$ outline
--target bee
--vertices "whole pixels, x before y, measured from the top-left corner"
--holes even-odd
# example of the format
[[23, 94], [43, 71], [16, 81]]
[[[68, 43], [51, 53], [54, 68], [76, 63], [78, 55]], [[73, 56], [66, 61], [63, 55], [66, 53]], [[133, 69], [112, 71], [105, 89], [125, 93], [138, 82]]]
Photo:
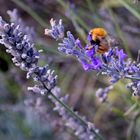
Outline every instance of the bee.
[[107, 33], [107, 31], [103, 28], [94, 28], [90, 30], [89, 34], [91, 38], [89, 48], [88, 46], [88, 50], [90, 50], [94, 47], [95, 48], [95, 52], [98, 54], [103, 54], [108, 51], [110, 47], [115, 46], [119, 45], [118, 44], [118, 41], [113, 37]]

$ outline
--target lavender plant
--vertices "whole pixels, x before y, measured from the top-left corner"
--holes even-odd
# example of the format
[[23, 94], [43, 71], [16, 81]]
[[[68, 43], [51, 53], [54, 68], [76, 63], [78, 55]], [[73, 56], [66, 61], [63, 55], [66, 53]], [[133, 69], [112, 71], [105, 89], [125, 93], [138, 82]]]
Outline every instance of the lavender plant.
[[[123, 49], [119, 49], [118, 43], [113, 43], [115, 41], [112, 39], [109, 40], [113, 42], [111, 47], [108, 51], [103, 54], [97, 54], [98, 45], [94, 44], [92, 48], [88, 49], [90, 42], [91, 44], [92, 38], [90, 34], [86, 37], [88, 42], [85, 47], [82, 46], [80, 40], [75, 38], [70, 31], [66, 31], [66, 36], [62, 37], [62, 33], [64, 36], [64, 30], [60, 28], [62, 28], [62, 22], [57, 24], [55, 20], [51, 19], [50, 23], [51, 25], [51, 29], [47, 29], [45, 30], [45, 34], [50, 36], [57, 40], [61, 40], [61, 42], [57, 45], [59, 45], [58, 50], [63, 53], [67, 55], [71, 55], [77, 58], [77, 59], [85, 70], [87, 71], [92, 70], [107, 76], [111, 78], [110, 82], [111, 84], [112, 85], [104, 89], [99, 89], [96, 94], [99, 98], [101, 101], [105, 101], [107, 97], [109, 91], [113, 88], [113, 84], [124, 78], [132, 80], [131, 81], [131, 83], [128, 83], [127, 87], [131, 88], [133, 91], [133, 95], [139, 95], [140, 93], [140, 63], [139, 59], [136, 61], [132, 61], [132, 59], [127, 59], [127, 55], [124, 53]], [[139, 57], [140, 53], [139, 55], [138, 53], [138, 59]]]
[[[88, 122], [85, 118], [86, 117], [81, 117], [78, 113], [73, 111], [70, 107], [66, 105], [68, 99], [68, 95], [64, 96], [61, 95], [61, 92], [59, 87], [57, 87], [57, 76], [55, 75], [53, 70], [49, 69], [48, 65], [41, 67], [40, 67], [38, 62], [40, 57], [40, 54], [41, 50], [36, 50], [36, 49], [30, 37], [27, 36], [24, 31], [22, 27], [16, 23], [9, 23], [5, 22], [0, 16], [0, 37], [1, 35], [0, 43], [4, 45], [6, 48], [6, 52], [11, 54], [13, 63], [17, 66], [21, 68], [23, 70], [27, 72], [27, 78], [33, 78], [34, 83], [36, 84], [32, 87], [28, 87], [28, 90], [38, 93], [42, 95], [48, 95], [49, 99], [53, 102], [55, 106], [54, 110], [55, 110], [59, 113], [62, 118], [66, 123], [66, 127], [67, 126], [73, 129], [75, 134], [76, 135], [82, 140], [91, 140], [98, 139], [102, 140], [103, 138], [99, 135], [98, 131], [92, 123]], [[52, 20], [52, 24], [53, 28], [52, 30], [46, 30], [47, 34], [49, 34], [55, 38], [55, 39], [59, 39], [63, 37], [64, 29], [63, 25], [61, 20], [58, 25]], [[74, 39], [72, 35], [70, 33], [70, 39]], [[9, 16], [12, 16], [11, 12]]]

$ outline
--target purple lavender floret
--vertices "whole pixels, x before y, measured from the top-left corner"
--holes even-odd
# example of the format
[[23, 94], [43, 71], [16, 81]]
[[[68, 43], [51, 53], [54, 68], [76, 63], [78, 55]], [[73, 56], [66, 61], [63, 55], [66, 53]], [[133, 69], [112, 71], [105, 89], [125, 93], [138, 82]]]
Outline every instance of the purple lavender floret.
[[64, 37], [64, 26], [62, 24], [62, 20], [60, 19], [58, 23], [58, 25], [55, 20], [51, 19], [50, 21], [51, 27], [51, 29], [45, 29], [45, 34], [50, 36], [57, 40], [58, 40]]
[[123, 62], [127, 56], [123, 51], [122, 48], [120, 51], [117, 47], [116, 50], [116, 56], [117, 56], [120, 63], [124, 63]]
[[75, 40], [76, 41], [72, 34], [69, 32], [67, 32], [67, 37], [64, 38], [62, 42], [63, 43], [59, 43], [59, 46], [62, 46], [58, 48], [58, 50], [63, 52], [67, 54], [68, 55], [73, 55], [71, 54], [76, 55], [78, 55], [78, 50], [76, 54], [75, 44]]

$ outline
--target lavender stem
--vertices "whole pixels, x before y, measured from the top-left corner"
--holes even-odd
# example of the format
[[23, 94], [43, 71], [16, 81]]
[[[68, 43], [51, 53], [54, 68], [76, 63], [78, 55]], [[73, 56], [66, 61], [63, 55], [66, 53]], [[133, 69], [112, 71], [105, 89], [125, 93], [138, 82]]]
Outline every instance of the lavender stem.
[[138, 77], [131, 75], [126, 75], [125, 78], [130, 79], [136, 80], [140, 80], [140, 77]]
[[[44, 83], [42, 82], [41, 82], [43, 85], [46, 90], [47, 88], [48, 93], [58, 102], [68, 111], [71, 115], [80, 121], [83, 125], [83, 126], [88, 127], [88, 125], [86, 121], [85, 121], [70, 108], [70, 107], [60, 100], [59, 99], [58, 97], [54, 95], [51, 91], [51, 89], [48, 89]], [[91, 131], [96, 135], [99, 140], [104, 140], [99, 134], [95, 132], [96, 131], [92, 129]]]

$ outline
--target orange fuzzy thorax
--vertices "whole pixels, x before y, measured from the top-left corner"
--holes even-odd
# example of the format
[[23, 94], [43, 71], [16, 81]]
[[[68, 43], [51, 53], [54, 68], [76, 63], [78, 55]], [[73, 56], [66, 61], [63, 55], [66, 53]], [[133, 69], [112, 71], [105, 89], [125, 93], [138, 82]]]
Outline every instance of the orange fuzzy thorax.
[[105, 29], [103, 28], [94, 28], [90, 30], [90, 34], [92, 35], [92, 39], [94, 40], [106, 37], [107, 33]]

